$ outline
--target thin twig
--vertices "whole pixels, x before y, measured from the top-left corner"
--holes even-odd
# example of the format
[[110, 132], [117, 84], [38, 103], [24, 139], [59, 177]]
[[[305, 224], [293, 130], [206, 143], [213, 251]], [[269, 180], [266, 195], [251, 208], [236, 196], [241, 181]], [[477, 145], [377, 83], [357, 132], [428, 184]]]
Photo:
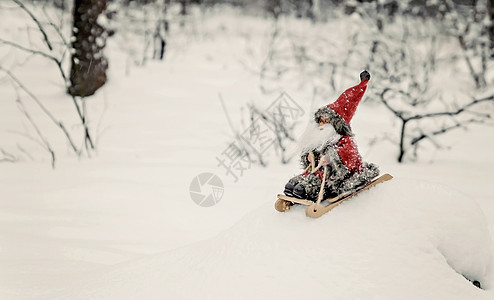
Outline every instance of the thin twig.
[[53, 49], [52, 45], [47, 35], [46, 31], [34, 14], [20, 1], [18, 0], [11, 0], [14, 2], [29, 15], [31, 19], [35, 22], [43, 36], [45, 43], [51, 52]]
[[23, 153], [30, 159], [32, 160], [30, 161], [34, 161], [34, 159], [32, 155], [28, 152], [19, 144], [17, 144], [17, 148]]
[[218, 96], [223, 109], [224, 113], [226, 117], [231, 130], [235, 137], [236, 136], [238, 135], [238, 133], [234, 126], [233, 127], [233, 123], [231, 120], [230, 116], [228, 112], [222, 96], [221, 93], [218, 93]]
[[37, 125], [33, 120], [30, 115], [27, 111], [24, 105], [20, 99], [19, 94], [18, 97], [16, 101], [18, 105], [19, 109], [24, 115], [30, 123], [43, 143], [45, 150], [46, 150], [50, 153], [52, 165], [52, 168], [55, 168], [55, 162], [56, 158], [55, 157], [55, 153], [47, 140], [44, 136], [41, 131]]
[[14, 162], [18, 161], [18, 158], [14, 155], [5, 151], [3, 148], [0, 148], [0, 152], [2, 155], [1, 159], [0, 157], [0, 162]]
[[29, 53], [34, 54], [40, 55], [53, 61], [58, 62], [58, 60], [53, 56], [42, 51], [32, 49], [28, 48], [16, 43], [0, 38], [0, 43], [1, 43], [12, 46], [18, 49]]
[[408, 120], [412, 120], [426, 118], [432, 118], [440, 116], [455, 116], [460, 114], [466, 111], [468, 108], [480, 103], [484, 102], [493, 101], [494, 99], [494, 95], [493, 95], [478, 99], [473, 99], [473, 100], [462, 107], [461, 107], [455, 111], [438, 112], [419, 115], [416, 115], [408, 118]]
[[50, 120], [54, 123], [62, 130], [70, 144], [72, 148], [76, 154], [80, 155], [80, 150], [78, 150], [73, 141], [69, 133], [61, 121], [57, 120], [53, 115], [41, 102], [27, 87], [23, 85], [21, 81], [12, 73], [8, 70], [0, 66], [0, 70], [6, 73], [16, 84], [19, 87], [30, 96], [42, 111], [48, 116]]

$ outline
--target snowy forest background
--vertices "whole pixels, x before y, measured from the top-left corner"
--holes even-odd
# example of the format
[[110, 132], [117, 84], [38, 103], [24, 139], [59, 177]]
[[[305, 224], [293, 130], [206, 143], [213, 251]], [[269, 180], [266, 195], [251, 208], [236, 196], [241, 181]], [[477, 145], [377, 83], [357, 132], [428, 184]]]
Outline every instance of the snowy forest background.
[[[63, 0], [43, 1], [1, 0], [0, 13], [0, 298], [140, 298], [144, 297], [219, 298], [235, 296], [268, 298], [282, 295], [294, 299], [304, 291], [300, 286], [276, 286], [289, 275], [307, 275], [300, 282], [313, 285], [312, 298], [363, 299], [429, 298], [490, 299], [494, 283], [491, 240], [494, 234], [494, 206], [492, 194], [494, 85], [494, 2], [469, 0], [393, 1], [266, 0], [246, 1], [150, 1]], [[396, 178], [318, 220], [306, 220], [301, 209], [279, 215], [272, 207], [285, 182], [298, 171], [297, 139], [318, 108], [335, 100], [342, 91], [358, 82], [358, 74], [365, 69], [371, 73], [371, 82], [351, 124], [362, 155]], [[217, 175], [222, 181], [220, 202], [205, 208], [191, 200], [191, 180], [205, 172]], [[309, 269], [302, 258], [329, 251], [334, 259], [315, 261]], [[291, 104], [290, 114], [273, 113], [280, 103]], [[341, 278], [342, 282], [329, 288], [322, 278]], [[482, 283], [482, 290], [472, 285], [473, 280]], [[206, 277], [201, 271], [208, 270], [216, 276]], [[195, 282], [198, 288], [182, 290]], [[341, 258], [351, 252], [354, 260]]]

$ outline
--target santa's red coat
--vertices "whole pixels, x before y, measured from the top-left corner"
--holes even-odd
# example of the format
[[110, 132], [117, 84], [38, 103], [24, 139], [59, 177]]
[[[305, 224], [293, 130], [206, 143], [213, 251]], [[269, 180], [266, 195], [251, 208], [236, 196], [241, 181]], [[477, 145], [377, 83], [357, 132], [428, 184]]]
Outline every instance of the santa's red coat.
[[361, 171], [363, 167], [363, 163], [362, 158], [358, 151], [356, 144], [352, 137], [348, 136], [342, 136], [338, 142], [336, 146], [338, 155], [347, 168], [353, 173]]

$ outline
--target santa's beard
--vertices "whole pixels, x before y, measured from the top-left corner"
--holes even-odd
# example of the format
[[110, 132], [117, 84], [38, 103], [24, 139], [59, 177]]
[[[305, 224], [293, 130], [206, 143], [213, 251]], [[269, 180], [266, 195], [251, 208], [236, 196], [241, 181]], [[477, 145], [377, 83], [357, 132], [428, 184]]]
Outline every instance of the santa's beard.
[[305, 152], [320, 148], [321, 147], [328, 144], [336, 144], [341, 136], [335, 131], [334, 127], [330, 124], [326, 124], [319, 126], [314, 122], [310, 122], [305, 130], [298, 140], [298, 146], [297, 148], [299, 152]]

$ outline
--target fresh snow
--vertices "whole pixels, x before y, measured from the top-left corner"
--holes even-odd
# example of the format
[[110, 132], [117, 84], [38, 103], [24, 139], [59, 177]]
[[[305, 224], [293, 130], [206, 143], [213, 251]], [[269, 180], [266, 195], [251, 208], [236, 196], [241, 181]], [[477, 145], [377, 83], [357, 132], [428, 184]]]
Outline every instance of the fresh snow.
[[488, 299], [492, 296], [474, 287], [459, 274], [464, 274], [475, 280], [490, 283], [491, 253], [490, 237], [484, 216], [475, 202], [449, 188], [416, 180], [394, 179], [342, 204], [328, 215], [317, 219], [306, 218], [303, 207], [297, 207], [284, 214], [274, 211], [270, 200], [248, 214], [234, 226], [211, 239], [123, 264], [100, 276], [92, 277], [60, 294], [64, 298], [158, 298], [161, 294], [174, 299], [187, 299], [206, 298], [211, 299], [254, 298], [313, 299], [329, 297], [333, 299]]
[[[262, 47], [269, 38], [272, 23], [261, 18], [243, 17], [227, 11], [224, 15], [217, 15], [199, 20], [201, 29], [210, 35], [184, 33], [171, 43], [164, 62], [149, 61], [142, 67], [129, 66], [129, 56], [118, 35], [109, 43], [106, 53], [110, 58], [109, 83], [87, 102], [92, 124], [97, 136], [98, 152], [93, 158], [75, 158], [58, 131], [33, 106], [29, 107], [58, 151], [56, 170], [51, 170], [48, 156], [40, 146], [18, 132], [33, 132], [16, 106], [15, 95], [6, 79], [0, 82], [0, 148], [18, 154], [18, 144], [28, 153], [18, 163], [0, 163], [0, 299], [254, 299], [329, 299], [494, 299], [493, 255], [494, 211], [492, 187], [492, 128], [478, 125], [467, 131], [453, 132], [440, 140], [452, 150], [442, 150], [415, 163], [396, 164], [396, 146], [385, 142], [373, 144], [374, 134], [396, 126], [387, 112], [375, 105], [360, 104], [352, 123], [359, 148], [365, 159], [379, 165], [382, 171], [391, 173], [395, 178], [359, 195], [318, 219], [306, 218], [303, 207], [294, 207], [286, 213], [275, 212], [273, 205], [287, 180], [300, 171], [297, 160], [282, 166], [272, 153], [268, 167], [253, 165], [235, 182], [215, 160], [234, 139], [218, 96], [222, 95], [229, 114], [238, 130], [242, 128], [242, 107], [253, 102], [266, 108], [279, 94], [262, 94], [259, 90], [259, 76], [249, 70], [264, 53]], [[73, 108], [63, 93], [54, 68], [43, 59], [32, 58], [14, 69], [54, 113], [76, 128]], [[217, 205], [207, 208], [196, 205], [190, 198], [189, 187], [193, 178], [203, 172], [215, 173], [224, 181], [224, 195]], [[311, 119], [309, 113], [326, 102], [312, 103], [311, 89], [299, 89], [290, 82], [279, 82], [280, 86], [304, 108], [306, 122]], [[19, 35], [23, 14], [0, 11], [1, 32], [5, 38]], [[353, 19], [334, 24], [340, 33], [355, 26]], [[477, 288], [464, 277], [482, 282], [483, 290]], [[233, 22], [239, 26], [233, 30], [223, 25]], [[349, 81], [340, 86], [341, 91], [355, 82]], [[17, 55], [7, 51], [9, 62]], [[298, 30], [311, 27], [303, 22]]]

